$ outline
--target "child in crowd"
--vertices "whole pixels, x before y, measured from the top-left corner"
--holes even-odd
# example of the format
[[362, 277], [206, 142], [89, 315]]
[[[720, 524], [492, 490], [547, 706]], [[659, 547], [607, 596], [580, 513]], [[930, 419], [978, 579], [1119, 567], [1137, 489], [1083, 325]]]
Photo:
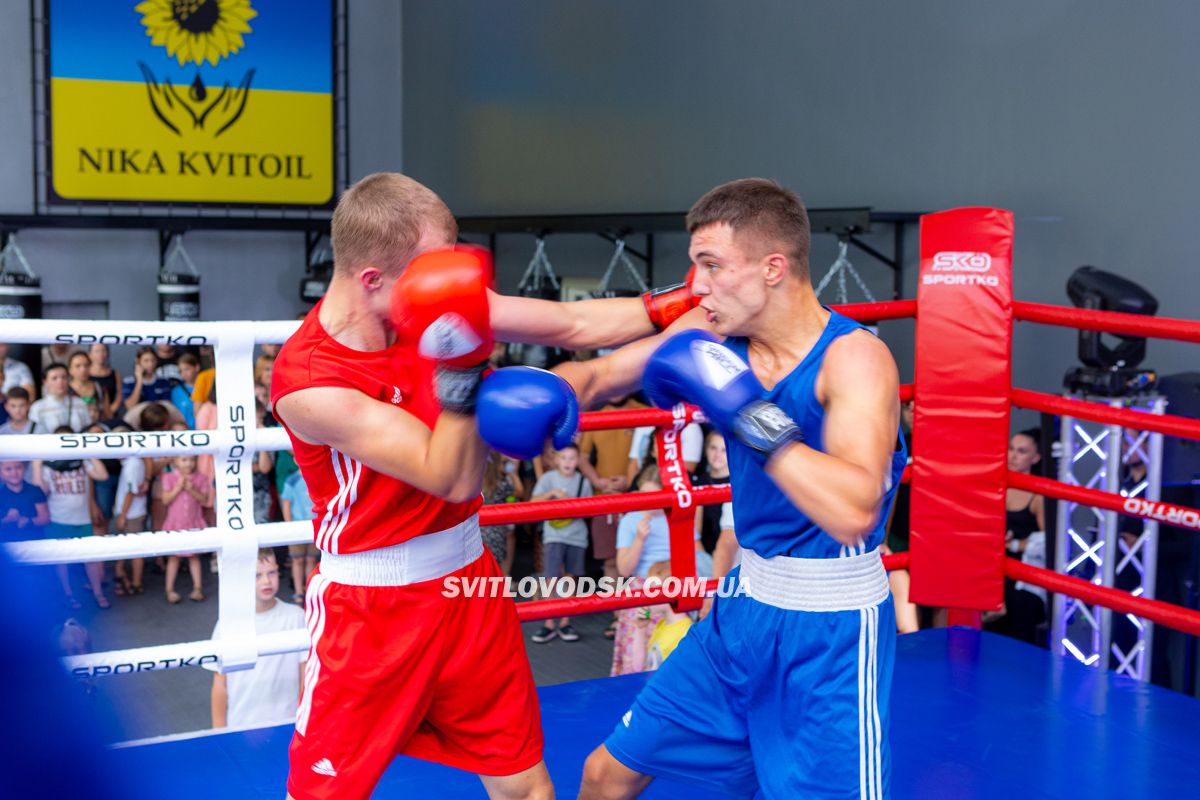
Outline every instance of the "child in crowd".
[[122, 390], [125, 406], [130, 409], [143, 402], [170, 402], [172, 387], [170, 381], [158, 375], [159, 359], [154, 348], [144, 346], [137, 349], [133, 374], [122, 379]]
[[30, 406], [29, 417], [36, 425], [39, 433], [49, 433], [64, 425], [69, 427], [73, 433], [82, 431], [92, 423], [86, 402], [69, 393], [69, 378], [66, 365], [55, 363], [50, 365], [44, 370], [43, 383], [43, 396]]
[[[315, 517], [312, 501], [301, 473], [297, 471], [289, 476], [280, 495], [281, 510], [284, 521], [310, 521]], [[304, 601], [306, 586], [316, 568], [318, 552], [316, 546], [311, 542], [289, 546], [293, 587], [293, 602], [300, 603]]]
[[[584, 518], [548, 519], [542, 527], [543, 561], [542, 576], [551, 578], [551, 588], [558, 577], [577, 576], [583, 575], [588, 536], [588, 528]], [[566, 498], [588, 497], [592, 495], [592, 486], [578, 470], [579, 452], [577, 445], [570, 444], [554, 453], [555, 467], [544, 472], [534, 486], [532, 501], [539, 501]], [[553, 620], [546, 621], [543, 627], [533, 635], [532, 640], [537, 643], [546, 643], [557, 637], [570, 643], [579, 638], [568, 617], [563, 617], [556, 628]]]
[[[211, 696], [212, 723], [214, 728], [257, 728], [294, 722], [304, 679], [305, 652], [260, 657], [253, 669], [214, 675]], [[297, 606], [278, 600], [279, 571], [273, 549], [259, 549], [256, 576], [256, 604], [255, 629], [257, 634], [276, 633], [305, 627], [304, 611]], [[214, 640], [220, 637], [219, 621], [212, 634]]]
[[[93, 535], [93, 509], [95, 501], [91, 481], [107, 479], [107, 470], [98, 459], [79, 460], [35, 461], [34, 480], [47, 496], [50, 519], [45, 531], [47, 537], [57, 539], [81, 538]], [[97, 607], [104, 609], [110, 608], [110, 602], [103, 593], [104, 562], [86, 562], [85, 568]], [[58, 564], [56, 569], [68, 606], [74, 610], [81, 607], [74, 595], [69, 576], [70, 564]], [[70, 425], [61, 425], [53, 431], [57, 434], [72, 433]]]
[[[274, 465], [274, 455], [271, 451], [259, 450], [251, 462], [253, 494], [253, 515], [256, 525], [272, 522], [273, 493], [272, 472]], [[258, 428], [264, 428], [267, 412], [266, 406], [256, 400], [256, 424]]]
[[47, 498], [43, 490], [25, 480], [26, 463], [19, 461], [0, 461], [0, 478], [3, 482], [0, 492], [0, 541], [9, 542], [42, 539], [43, 527], [50, 521]]
[[0, 426], [0, 435], [19, 434], [29, 434], [34, 432], [36, 426], [29, 418], [31, 400], [28, 391], [20, 386], [14, 386], [5, 392], [4, 407], [9, 419]]
[[[174, 470], [162, 474], [163, 492], [162, 497], [166, 510], [162, 530], [174, 531], [200, 529], [205, 526], [202, 508], [211, 501], [212, 485], [208, 478], [196, 471], [196, 456], [176, 456], [173, 462]], [[174, 589], [181, 558], [187, 558], [189, 571], [193, 586], [189, 599], [198, 603], [206, 598], [202, 590], [201, 560], [198, 554], [169, 555], [166, 570], [166, 597], [169, 603], [178, 604], [182, 599]]]
[[170, 398], [171, 402], [182, 414], [187, 429], [196, 429], [193, 396], [196, 379], [200, 371], [200, 361], [194, 354], [186, 352], [179, 356], [177, 364], [181, 380], [173, 386]]
[[[120, 476], [114, 508], [117, 533], [139, 533], [145, 530], [148, 507], [149, 483], [148, 476], [150, 459], [131, 456], [120, 461]], [[143, 594], [144, 558], [129, 559], [132, 581], [126, 573], [124, 559], [114, 563], [114, 578], [117, 594]], [[128, 430], [122, 427], [113, 430]]]
[[[646, 654], [644, 666], [647, 671], [657, 670], [674, 650], [693, 624], [690, 614], [675, 612], [669, 604], [659, 607], [660, 614], [651, 631], [645, 649]], [[660, 587], [671, 575], [671, 561], [661, 561], [651, 566], [647, 578], [657, 581]]]

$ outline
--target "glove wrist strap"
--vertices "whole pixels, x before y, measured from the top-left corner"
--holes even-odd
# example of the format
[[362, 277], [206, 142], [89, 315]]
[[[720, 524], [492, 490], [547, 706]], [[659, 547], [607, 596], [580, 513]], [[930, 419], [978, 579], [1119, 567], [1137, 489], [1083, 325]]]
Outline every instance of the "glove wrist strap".
[[444, 411], [462, 415], [470, 415], [474, 413], [481, 382], [489, 367], [489, 362], [485, 361], [472, 367], [456, 368], [440, 364], [436, 367], [435, 378], [435, 389], [438, 402]]
[[769, 461], [773, 455], [788, 444], [803, 441], [803, 434], [793, 420], [776, 404], [760, 400], [749, 404], [741, 409], [734, 421], [734, 434], [739, 441], [759, 455], [763, 462]]

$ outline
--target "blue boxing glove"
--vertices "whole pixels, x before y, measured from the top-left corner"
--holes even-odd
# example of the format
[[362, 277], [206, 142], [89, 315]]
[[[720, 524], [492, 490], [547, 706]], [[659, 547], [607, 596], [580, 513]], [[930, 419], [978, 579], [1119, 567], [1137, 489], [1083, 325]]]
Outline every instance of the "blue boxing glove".
[[651, 355], [644, 372], [643, 387], [649, 399], [658, 407], [669, 409], [681, 401], [696, 404], [722, 433], [735, 438], [754, 452], [763, 464], [787, 444], [804, 440], [796, 423], [778, 406], [762, 399], [765, 390], [745, 361], [711, 334], [701, 330], [687, 330], [672, 336]]
[[552, 437], [555, 448], [561, 448], [572, 442], [578, 428], [579, 406], [574, 390], [562, 377], [545, 370], [522, 366], [501, 368], [484, 378], [479, 390], [475, 408], [480, 436], [493, 448], [504, 454], [517, 459], [529, 459], [541, 454], [545, 438]]

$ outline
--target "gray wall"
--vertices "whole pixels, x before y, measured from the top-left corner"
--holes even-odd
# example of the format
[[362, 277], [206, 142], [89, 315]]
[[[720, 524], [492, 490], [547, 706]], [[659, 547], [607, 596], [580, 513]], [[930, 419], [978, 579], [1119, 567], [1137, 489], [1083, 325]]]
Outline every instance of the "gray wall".
[[[1193, 201], [1200, 174], [1193, 150], [1199, 123], [1200, 5], [1183, 1], [1131, 4], [1117, 0], [1025, 0], [1009, 3], [753, 0], [749, 2], [570, 2], [443, 0], [406, 3], [404, 16], [405, 164], [410, 173], [436, 187], [459, 214], [683, 210], [708, 187], [735, 177], [765, 174], [795, 187], [812, 207], [868, 205], [887, 210], [928, 210], [973, 204], [1002, 206], [1017, 213], [1016, 294], [1021, 299], [1066, 304], [1065, 279], [1078, 265], [1091, 264], [1133, 277], [1159, 296], [1162, 314], [1194, 318]], [[1053, 391], [1073, 359], [1073, 333], [1023, 324], [1016, 338], [1016, 382]], [[1195, 351], [1155, 341], [1147, 363], [1166, 371], [1187, 369]], [[565, 243], [557, 260], [566, 272], [594, 270], [606, 250], [576, 261]], [[880, 294], [886, 293], [887, 272], [862, 255], [854, 260]], [[902, 325], [884, 327], [905, 365], [911, 340]], [[812, 261], [818, 275], [833, 260], [833, 242], [822, 236]], [[533, 248], [527, 240], [521, 264], [508, 264], [500, 277], [509, 282]]]
[[[156, 232], [32, 230], [18, 234], [18, 240], [34, 271], [42, 276], [45, 302], [108, 302], [110, 319], [157, 319], [156, 275], [159, 264]], [[298, 284], [304, 268], [304, 242], [302, 234], [219, 232], [197, 232], [186, 235], [185, 246], [202, 275], [202, 313], [205, 319], [289, 319], [305, 307], [298, 297]], [[351, 180], [372, 171], [401, 168], [402, 138], [400, 88], [402, 78], [400, 53], [402, 4], [390, 0], [355, 0], [350, 15], [349, 37], [350, 113], [349, 140]], [[28, 2], [0, 3], [0, 91], [0, 142], [6, 157], [0, 160], [0, 213], [31, 213], [34, 209], [32, 178], [32, 112]]]

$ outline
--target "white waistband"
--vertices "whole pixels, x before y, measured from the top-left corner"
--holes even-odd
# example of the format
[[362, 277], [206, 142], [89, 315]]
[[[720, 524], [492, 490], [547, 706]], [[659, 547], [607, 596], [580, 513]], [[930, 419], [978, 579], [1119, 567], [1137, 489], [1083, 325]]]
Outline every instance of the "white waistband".
[[781, 556], [764, 558], [751, 550], [742, 549], [741, 578], [747, 595], [763, 603], [785, 609], [807, 611], [844, 611], [874, 607], [886, 599], [890, 591], [887, 577], [878, 549], [863, 555], [840, 558], [810, 559]]
[[477, 514], [449, 529], [421, 535], [400, 544], [356, 553], [344, 554], [322, 553], [319, 570], [324, 577], [335, 583], [358, 586], [401, 586], [432, 580], [456, 571], [472, 563], [482, 555], [483, 547]]

